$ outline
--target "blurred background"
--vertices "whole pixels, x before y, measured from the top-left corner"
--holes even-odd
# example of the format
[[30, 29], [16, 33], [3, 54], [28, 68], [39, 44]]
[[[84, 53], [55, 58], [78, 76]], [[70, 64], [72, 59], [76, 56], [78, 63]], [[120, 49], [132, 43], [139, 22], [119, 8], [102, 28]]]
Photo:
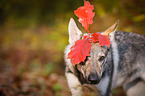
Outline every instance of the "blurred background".
[[[65, 64], [63, 58], [64, 53], [63, 52], [65, 47], [68, 43], [68, 23], [70, 18], [73, 17], [75, 20], [78, 26], [84, 33], [86, 32], [79, 22], [76, 20], [78, 19], [73, 13], [78, 7], [83, 6], [83, 0], [0, 0], [0, 96], [68, 96], [70, 95], [65, 76], [64, 77]], [[145, 1], [143, 0], [89, 0], [95, 8], [94, 10], [95, 14], [94, 23], [90, 27], [90, 32], [96, 32], [103, 31], [116, 22], [117, 19], [120, 19], [120, 23], [118, 29], [119, 30], [137, 33], [140, 34], [145, 35]], [[121, 88], [116, 89], [118, 90], [113, 90], [113, 96], [126, 96]], [[85, 96], [95, 96], [93, 91], [86, 90]]]

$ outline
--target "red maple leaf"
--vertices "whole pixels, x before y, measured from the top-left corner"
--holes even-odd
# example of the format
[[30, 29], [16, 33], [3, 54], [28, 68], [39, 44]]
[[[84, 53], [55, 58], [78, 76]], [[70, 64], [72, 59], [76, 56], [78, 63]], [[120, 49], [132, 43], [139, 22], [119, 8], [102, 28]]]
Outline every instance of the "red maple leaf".
[[89, 28], [88, 30], [89, 27], [89, 24], [92, 24], [93, 22], [93, 20], [92, 20], [95, 15], [95, 12], [91, 12], [94, 10], [94, 6], [92, 5], [90, 5], [89, 1], [84, 1], [84, 6], [79, 7], [78, 9], [74, 11], [75, 15], [79, 18], [78, 20], [81, 24], [82, 22], [82, 25], [85, 29], [86, 30], [89, 32]]
[[98, 42], [99, 42], [101, 46], [104, 46], [105, 45], [109, 47], [111, 43], [109, 39], [109, 36], [105, 35], [103, 35], [100, 33], [93, 33], [91, 36], [91, 42], [95, 42], [93, 43]]
[[74, 46], [71, 47], [71, 50], [68, 55], [68, 59], [71, 59], [72, 64], [75, 66], [75, 65], [81, 63], [79, 62], [84, 62], [84, 61], [86, 58], [86, 56], [90, 56], [89, 51], [90, 53], [91, 45], [91, 44], [88, 38], [84, 39], [81, 39], [76, 41]]
[[93, 42], [94, 43], [99, 41], [99, 38], [98, 38], [100, 34], [101, 33], [93, 33], [91, 36], [91, 42]]
[[105, 35], [99, 35], [98, 37], [100, 45], [103, 46], [105, 45], [109, 47], [111, 43], [109, 39], [109, 36]]

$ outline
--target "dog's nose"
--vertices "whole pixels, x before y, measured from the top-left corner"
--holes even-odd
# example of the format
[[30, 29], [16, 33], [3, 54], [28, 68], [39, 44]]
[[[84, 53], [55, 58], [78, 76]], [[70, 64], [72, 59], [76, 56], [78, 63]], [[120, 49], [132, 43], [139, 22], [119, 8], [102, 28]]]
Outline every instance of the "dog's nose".
[[88, 77], [88, 82], [89, 80], [90, 84], [98, 84], [100, 80], [97, 74], [93, 73], [91, 73]]

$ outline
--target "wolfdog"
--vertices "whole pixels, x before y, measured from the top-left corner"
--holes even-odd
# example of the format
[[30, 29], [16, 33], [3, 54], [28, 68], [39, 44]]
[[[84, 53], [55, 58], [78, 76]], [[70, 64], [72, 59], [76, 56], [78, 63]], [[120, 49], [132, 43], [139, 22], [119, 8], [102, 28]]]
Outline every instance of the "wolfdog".
[[75, 67], [71, 62], [71, 60], [67, 58], [68, 54], [71, 50], [70, 48], [74, 45], [76, 41], [82, 38], [82, 36], [89, 34], [87, 33], [82, 34], [82, 33], [78, 28], [74, 20], [71, 17], [69, 24], [68, 31], [69, 29], [69, 45], [66, 47], [65, 52], [65, 56], [66, 68], [65, 73], [72, 96], [83, 96], [84, 91], [83, 93], [82, 85], [87, 84], [89, 84], [95, 86], [99, 91], [100, 92], [100, 96], [112, 96], [112, 89], [118, 87], [118, 86], [122, 86], [128, 96], [145, 96], [145, 36], [130, 32], [116, 31], [118, 25], [118, 21], [113, 25], [106, 30], [102, 32], [100, 32], [101, 34], [108, 35], [111, 42], [110, 47], [104, 46], [100, 46], [100, 44], [98, 43], [92, 43], [91, 49], [89, 54], [91, 55], [86, 57], [85, 61], [75, 65]]

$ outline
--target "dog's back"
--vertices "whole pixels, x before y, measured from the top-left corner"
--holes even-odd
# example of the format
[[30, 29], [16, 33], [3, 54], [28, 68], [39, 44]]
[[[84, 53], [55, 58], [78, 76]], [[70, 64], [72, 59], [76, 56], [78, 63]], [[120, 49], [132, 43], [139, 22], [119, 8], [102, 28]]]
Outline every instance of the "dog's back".
[[[126, 94], [130, 95], [132, 93], [136, 92], [137, 88], [140, 88], [144, 90], [144, 94], [142, 93], [139, 94], [145, 95], [145, 84], [141, 84], [144, 85], [139, 87], [137, 85], [142, 83], [145, 82], [145, 36], [133, 33], [118, 31], [120, 32], [115, 32], [114, 37], [114, 42], [113, 40], [112, 44], [112, 50], [116, 50], [113, 52], [114, 68], [114, 74], [112, 83], [112, 87], [114, 87], [118, 86], [123, 85], [124, 89], [129, 93]], [[115, 45], [113, 45], [113, 44], [117, 44]], [[130, 91], [131, 89], [131, 93]]]

